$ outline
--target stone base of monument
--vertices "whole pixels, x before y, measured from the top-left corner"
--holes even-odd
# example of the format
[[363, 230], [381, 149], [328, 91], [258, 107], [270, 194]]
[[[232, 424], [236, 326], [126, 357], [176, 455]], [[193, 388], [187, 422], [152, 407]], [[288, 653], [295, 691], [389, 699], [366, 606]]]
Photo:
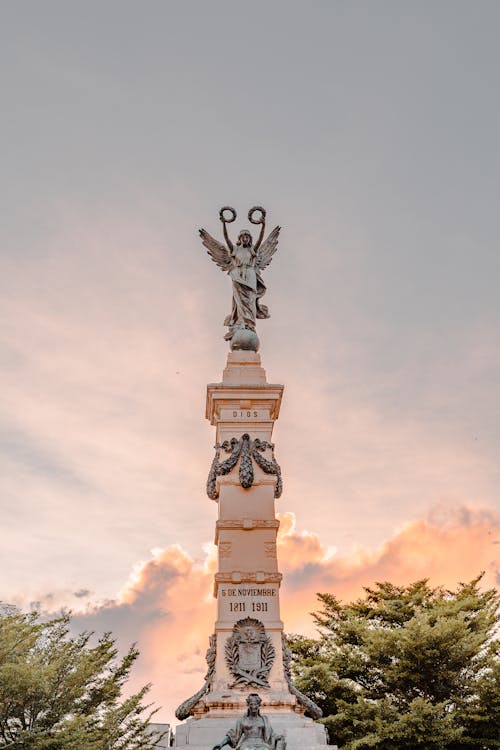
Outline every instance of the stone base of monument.
[[[324, 750], [327, 743], [326, 731], [324, 726], [303, 715], [292, 713], [275, 713], [270, 709], [266, 709], [265, 714], [269, 718], [274, 731], [284, 736], [286, 743], [286, 750]], [[235, 712], [234, 716], [208, 717], [202, 717], [198, 719], [189, 719], [181, 725], [177, 726], [174, 746], [180, 750], [212, 750], [213, 746], [222, 740], [228, 730], [234, 726], [239, 713]]]

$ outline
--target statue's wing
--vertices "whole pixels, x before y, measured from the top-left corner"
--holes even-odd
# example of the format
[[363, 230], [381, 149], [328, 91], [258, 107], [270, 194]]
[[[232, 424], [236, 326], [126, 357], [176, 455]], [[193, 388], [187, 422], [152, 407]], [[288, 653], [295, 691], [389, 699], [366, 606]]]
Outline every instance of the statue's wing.
[[273, 256], [277, 249], [279, 232], [280, 232], [280, 227], [276, 226], [270, 233], [265, 241], [263, 242], [258, 251], [256, 262], [256, 268], [261, 270], [267, 267], [271, 261]]
[[203, 229], [199, 229], [199, 233], [202, 239], [203, 244], [207, 248], [207, 252], [217, 265], [223, 270], [229, 270], [232, 268], [233, 264], [231, 256], [226, 246], [215, 239], [207, 232]]

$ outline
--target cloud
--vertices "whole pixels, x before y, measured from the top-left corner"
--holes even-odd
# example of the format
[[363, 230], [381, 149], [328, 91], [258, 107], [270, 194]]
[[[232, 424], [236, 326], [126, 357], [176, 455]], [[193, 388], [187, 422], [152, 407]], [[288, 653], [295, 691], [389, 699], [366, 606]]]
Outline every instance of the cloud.
[[467, 581], [484, 570], [484, 586], [495, 586], [499, 563], [494, 544], [495, 538], [500, 532], [500, 518], [488, 510], [461, 507], [451, 512], [442, 507], [434, 509], [427, 520], [419, 519], [405, 524], [392, 538], [373, 550], [360, 547], [349, 554], [330, 557], [316, 536], [296, 531], [290, 520], [281, 537], [279, 554], [287, 573], [284, 579], [282, 596], [287, 610], [287, 628], [300, 632], [311, 631], [311, 622], [306, 613], [314, 606], [314, 592], [330, 591], [345, 601], [363, 594], [363, 587], [378, 581], [388, 580], [400, 585], [422, 578], [429, 578], [431, 583], [454, 588], [459, 581]]
[[115, 601], [109, 601], [96, 606], [89, 604], [85, 612], [75, 613], [72, 626], [75, 631], [91, 630], [97, 633], [111, 630], [117, 637], [122, 650], [133, 642], [138, 642], [141, 654], [130, 684], [133, 690], [147, 683], [153, 682], [152, 698], [163, 707], [161, 716], [172, 721], [174, 708], [185, 698], [197, 690], [206, 668], [203, 657], [209, 635], [212, 631], [215, 612], [212, 591], [216, 559], [213, 545], [206, 545], [204, 558], [197, 562], [176, 544], [164, 549], [155, 551], [151, 559], [135, 566], [126, 585]]
[[[374, 550], [360, 548], [347, 555], [340, 555], [324, 544], [316, 534], [298, 529], [292, 513], [280, 514], [281, 525], [278, 540], [279, 563], [284, 575], [281, 597], [282, 618], [288, 632], [315, 633], [310, 613], [316, 606], [315, 593], [329, 590], [345, 601], [362, 595], [364, 587], [378, 580], [389, 580], [399, 585], [425, 577], [433, 583], [454, 588], [459, 581], [469, 580], [481, 571], [485, 571], [484, 586], [494, 586], [498, 568], [493, 543], [500, 530], [500, 519], [488, 511], [463, 507], [451, 513], [436, 507], [430, 519], [410, 522], [386, 542]], [[195, 560], [176, 544], [167, 548], [155, 550], [151, 558], [134, 566], [128, 581], [116, 599], [96, 605], [88, 604], [86, 611], [75, 613], [73, 627], [77, 630], [88, 629], [100, 632], [111, 630], [117, 637], [122, 648], [137, 640], [141, 654], [130, 685], [135, 688], [147, 682], [153, 682], [152, 697], [162, 708], [161, 717], [172, 721], [174, 708], [201, 686], [205, 669], [204, 654], [216, 615], [216, 605], [212, 596], [213, 576], [216, 569], [216, 548], [207, 544], [201, 560]]]
[[74, 592], [73, 593], [74, 596], [79, 599], [84, 598], [88, 598], [91, 594], [91, 593], [90, 589], [85, 589], [83, 588], [79, 590]]
[[[96, 218], [74, 214], [69, 206], [61, 206], [51, 233], [42, 233], [29, 252], [18, 256], [2, 255], [0, 262], [2, 279], [7, 281], [0, 300], [0, 361], [2, 369], [2, 395], [0, 407], [0, 489], [4, 535], [0, 559], [2, 595], [11, 598], [17, 591], [34, 598], [57, 581], [61, 588], [74, 591], [89, 586], [102, 597], [115, 593], [129, 560], [141, 556], [153, 544], [172, 540], [187, 541], [181, 529], [196, 531], [185, 499], [202, 493], [211, 443], [202, 417], [205, 380], [200, 371], [188, 365], [202, 355], [210, 364], [207, 330], [212, 312], [200, 273], [209, 271], [202, 262], [196, 270], [194, 254], [186, 253], [173, 262], [177, 239], [180, 217], [168, 216], [149, 225], [111, 216]], [[23, 536], [25, 553], [18, 562], [15, 578], [7, 571]], [[205, 499], [195, 519], [200, 527], [213, 509]], [[207, 455], [194, 459], [192, 446], [194, 441], [207, 446]], [[152, 517], [162, 533], [152, 534]]]

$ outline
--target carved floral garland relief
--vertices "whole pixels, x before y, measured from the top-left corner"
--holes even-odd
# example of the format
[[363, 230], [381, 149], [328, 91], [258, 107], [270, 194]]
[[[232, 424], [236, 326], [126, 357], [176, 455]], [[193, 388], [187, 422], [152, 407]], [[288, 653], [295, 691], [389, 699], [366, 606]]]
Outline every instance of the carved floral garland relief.
[[[265, 473], [275, 475], [277, 479], [274, 495], [278, 499], [282, 493], [283, 486], [280, 467], [274, 457], [274, 444], [258, 439], [251, 439], [248, 433], [244, 433], [240, 439], [234, 437], [215, 446], [216, 452], [207, 480], [207, 494], [212, 500], [217, 500], [219, 495], [216, 484], [217, 477], [228, 474], [239, 462], [239, 480], [242, 487], [247, 490], [252, 486], [254, 479], [254, 472], [252, 459]], [[269, 448], [272, 452], [272, 459], [268, 460], [262, 454]], [[231, 454], [227, 459], [220, 461], [221, 450]]]

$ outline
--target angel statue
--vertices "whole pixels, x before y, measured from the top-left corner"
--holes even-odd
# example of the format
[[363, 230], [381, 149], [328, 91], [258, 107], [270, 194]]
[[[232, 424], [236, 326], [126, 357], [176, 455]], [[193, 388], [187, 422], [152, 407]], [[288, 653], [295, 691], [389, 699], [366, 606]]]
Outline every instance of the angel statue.
[[222, 270], [227, 271], [232, 280], [233, 296], [231, 313], [225, 318], [224, 325], [229, 328], [224, 338], [230, 341], [231, 350], [242, 349], [258, 351], [259, 341], [255, 330], [257, 318], [270, 318], [267, 306], [261, 303], [261, 299], [267, 290], [260, 273], [268, 266], [277, 248], [280, 227], [276, 226], [264, 240], [266, 210], [256, 205], [248, 211], [248, 218], [251, 223], [261, 225], [257, 241], [254, 246], [251, 232], [246, 229], [240, 231], [236, 245], [231, 242], [226, 225], [235, 222], [237, 214], [233, 208], [225, 207], [220, 210], [219, 217], [223, 225], [223, 233], [226, 246], [215, 239], [204, 229], [200, 229], [200, 235], [209, 255]]

